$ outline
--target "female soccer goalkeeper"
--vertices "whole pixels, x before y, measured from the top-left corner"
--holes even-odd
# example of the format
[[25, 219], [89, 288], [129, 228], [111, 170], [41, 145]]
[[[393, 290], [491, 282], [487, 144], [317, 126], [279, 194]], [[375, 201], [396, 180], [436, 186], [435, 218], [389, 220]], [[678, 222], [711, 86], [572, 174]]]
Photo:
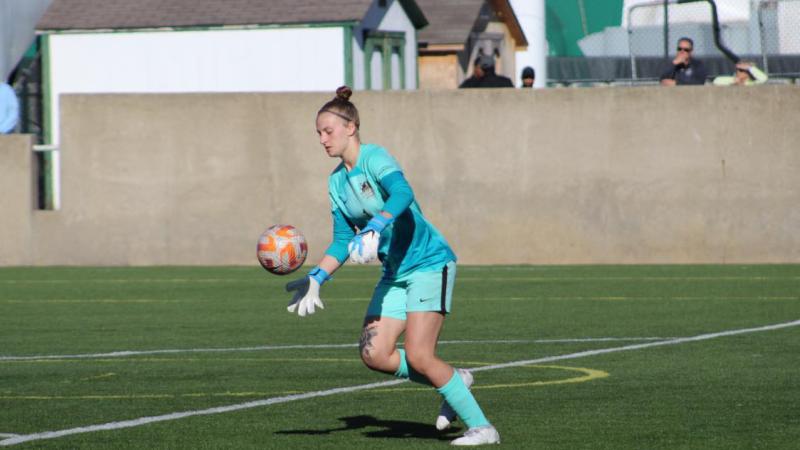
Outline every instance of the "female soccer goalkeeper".
[[[361, 144], [359, 136], [359, 113], [349, 99], [353, 91], [344, 86], [337, 89], [335, 98], [321, 107], [316, 116], [316, 127], [321, 143], [329, 157], [341, 158], [341, 162], [329, 177], [329, 195], [333, 219], [333, 240], [319, 263], [306, 277], [287, 284], [287, 290], [296, 292], [287, 309], [302, 316], [314, 313], [316, 307], [323, 308], [318, 290], [348, 258], [358, 263], [367, 263], [379, 259], [383, 264], [383, 275], [376, 287], [367, 310], [359, 345], [362, 361], [371, 369], [435, 387], [444, 399], [436, 424], [439, 430], [447, 429], [457, 414], [469, 428], [464, 435], [451, 443], [455, 445], [480, 445], [500, 442], [499, 434], [486, 418], [469, 389], [474, 377], [467, 371], [451, 367], [435, 355], [438, 337], [446, 314], [450, 312], [452, 291], [456, 272], [455, 255], [444, 238], [426, 219], [415, 201], [413, 192], [397, 162], [384, 148], [371, 144]], [[399, 336], [405, 332], [404, 350], [396, 347]]]

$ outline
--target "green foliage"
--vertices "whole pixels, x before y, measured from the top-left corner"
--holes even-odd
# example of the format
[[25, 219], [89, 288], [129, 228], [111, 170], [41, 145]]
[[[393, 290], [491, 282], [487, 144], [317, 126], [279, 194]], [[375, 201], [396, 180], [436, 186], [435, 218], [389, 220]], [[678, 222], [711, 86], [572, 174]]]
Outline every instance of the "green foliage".
[[[257, 267], [55, 268], [0, 268], [0, 411], [0, 433], [29, 434], [234, 404], [293, 394], [391, 380], [362, 366], [355, 345], [371, 290], [380, 273], [377, 267], [345, 267], [321, 290], [327, 308], [304, 320], [287, 312], [283, 284], [292, 278], [270, 275]], [[586, 449], [670, 449], [795, 448], [800, 438], [800, 376], [796, 368], [800, 351], [800, 326], [783, 329], [571, 359], [537, 365], [476, 372], [474, 393], [509, 448]], [[447, 319], [439, 351], [444, 360], [468, 368], [690, 336], [800, 320], [800, 266], [529, 266], [459, 267], [452, 315]], [[463, 429], [440, 434], [433, 426], [440, 399], [430, 388], [406, 384], [156, 423], [126, 429], [85, 433], [22, 444], [18, 448], [364, 448], [442, 448]], [[120, 351], [146, 352], [124, 356], [67, 357], [14, 360], [8, 356], [99, 354]], [[345, 344], [334, 348], [255, 349], [247, 347], [297, 345]], [[228, 349], [223, 351], [151, 352], [151, 350]]]

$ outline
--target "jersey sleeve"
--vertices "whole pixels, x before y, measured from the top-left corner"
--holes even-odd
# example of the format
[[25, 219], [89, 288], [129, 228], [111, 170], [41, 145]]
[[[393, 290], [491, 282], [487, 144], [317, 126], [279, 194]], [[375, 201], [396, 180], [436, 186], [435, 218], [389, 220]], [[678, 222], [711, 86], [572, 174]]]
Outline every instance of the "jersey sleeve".
[[382, 147], [376, 147], [370, 152], [366, 162], [366, 169], [378, 182], [391, 173], [398, 172], [402, 170], [398, 162]]
[[389, 213], [396, 218], [408, 208], [414, 200], [414, 196], [412, 188], [405, 178], [402, 172], [397, 171], [389, 174], [380, 180], [381, 186], [388, 194], [383, 210]]

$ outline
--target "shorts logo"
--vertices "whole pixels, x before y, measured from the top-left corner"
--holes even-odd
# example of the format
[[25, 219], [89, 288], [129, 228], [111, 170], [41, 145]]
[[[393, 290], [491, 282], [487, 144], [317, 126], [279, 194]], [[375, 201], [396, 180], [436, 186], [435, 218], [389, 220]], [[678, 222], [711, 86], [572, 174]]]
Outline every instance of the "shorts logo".
[[367, 198], [372, 197], [375, 195], [373, 190], [367, 181], [364, 181], [361, 186], [361, 193], [364, 198]]

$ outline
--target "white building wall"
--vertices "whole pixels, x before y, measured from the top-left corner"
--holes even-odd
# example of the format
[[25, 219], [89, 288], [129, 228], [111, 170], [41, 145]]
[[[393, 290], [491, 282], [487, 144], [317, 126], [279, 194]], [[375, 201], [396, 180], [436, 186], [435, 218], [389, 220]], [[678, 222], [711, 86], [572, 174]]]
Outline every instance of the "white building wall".
[[545, 87], [547, 78], [546, 58], [548, 53], [548, 48], [545, 31], [545, 0], [511, 0], [511, 4], [528, 42], [527, 50], [515, 52], [515, 67], [516, 73], [513, 81], [516, 87], [521, 85], [521, 73], [525, 66], [533, 67], [536, 74], [534, 87]]
[[152, 93], [219, 92], [332, 91], [345, 82], [344, 54], [344, 29], [340, 27], [298, 28], [265, 29], [75, 34], [57, 34], [49, 36], [49, 52], [50, 70], [49, 99], [51, 103], [52, 143], [59, 143], [58, 119], [59, 95], [66, 93]]

